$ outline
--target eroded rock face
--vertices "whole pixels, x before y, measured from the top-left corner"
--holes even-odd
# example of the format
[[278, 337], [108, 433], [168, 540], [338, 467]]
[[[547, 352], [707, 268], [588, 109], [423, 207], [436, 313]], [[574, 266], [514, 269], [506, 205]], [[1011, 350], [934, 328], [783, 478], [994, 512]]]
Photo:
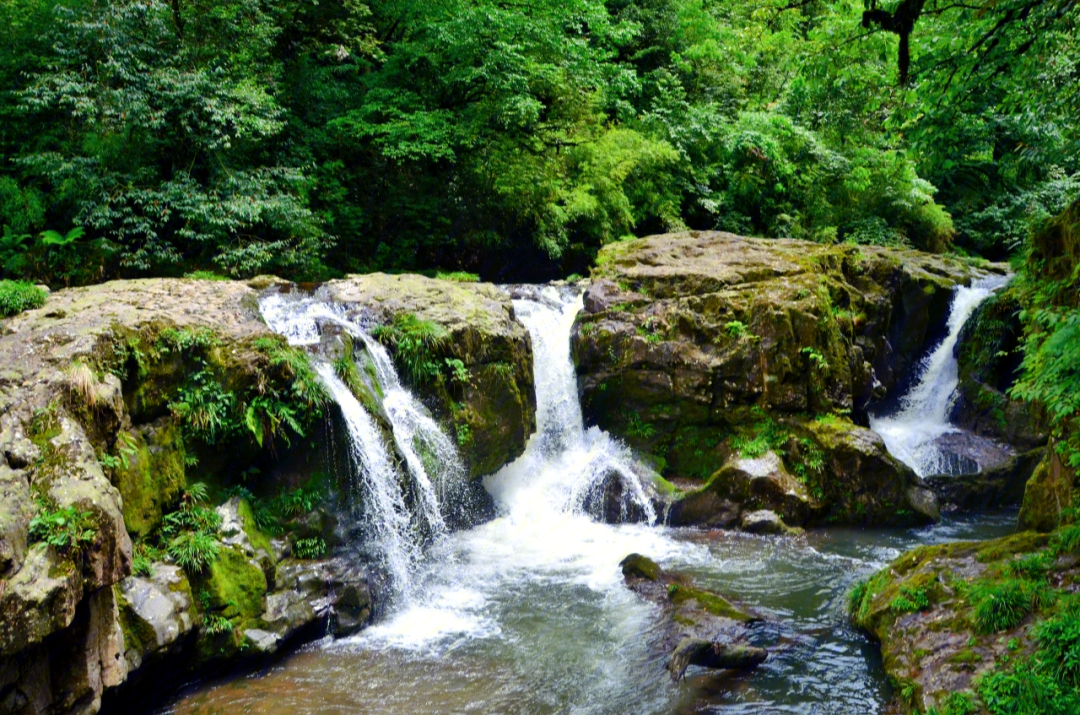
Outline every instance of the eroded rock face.
[[[953, 288], [979, 275], [975, 269], [950, 257], [869, 247], [828, 246], [793, 240], [750, 239], [717, 232], [693, 232], [650, 237], [604, 247], [571, 340], [586, 418], [654, 457], [665, 477], [706, 479], [737, 457], [731, 439], [766, 415], [790, 425], [806, 420], [805, 416], [836, 411], [850, 414], [856, 425], [865, 423], [867, 405], [899, 382], [932, 334], [945, 324]], [[915, 477], [893, 463], [853, 425], [831, 450], [823, 443], [834, 473], [856, 477], [855, 463], [868, 463], [876, 476], [868, 481], [844, 481], [845, 490], [870, 494], [888, 474], [899, 479], [895, 497], [881, 500], [882, 512], [908, 512], [912, 524], [934, 514], [933, 498]], [[861, 511], [831, 510], [837, 520], [867, 522]], [[717, 494], [717, 503], [733, 499]]]
[[453, 380], [417, 386], [417, 392], [427, 397], [437, 416], [457, 438], [472, 477], [487, 475], [519, 456], [535, 426], [535, 403], [531, 341], [525, 328], [515, 319], [510, 297], [491, 284], [463, 283], [430, 279], [416, 275], [390, 275], [375, 273], [328, 282], [324, 287], [332, 298], [385, 324], [392, 322], [395, 316], [410, 314], [443, 327], [450, 337], [437, 351], [437, 360], [460, 360], [469, 377], [465, 382]]
[[[207, 610], [241, 603], [232, 635], [236, 649], [212, 648], [234, 659], [247, 631], [272, 630], [262, 618], [274, 584], [265, 577], [288, 553], [250, 530], [238, 500], [225, 505], [224, 559], [200, 586], [212, 603], [197, 605], [188, 578], [178, 567], [158, 562], [153, 577], [132, 577], [132, 535], [145, 537], [160, 526], [165, 509], [175, 509], [181, 489], [191, 481], [212, 481], [251, 463], [259, 454], [253, 440], [244, 436], [192, 454], [190, 441], [184, 444], [170, 403], [195, 372], [211, 368], [226, 390], [241, 390], [269, 376], [266, 346], [281, 343], [258, 317], [257, 291], [241, 283], [182, 280], [123, 281], [53, 293], [42, 308], [0, 321], [0, 621], [0, 711], [29, 715], [97, 712], [103, 697], [144, 674], [148, 664], [163, 664], [172, 684], [187, 669], [205, 662]], [[341, 607], [355, 628], [372, 612], [366, 577], [341, 565], [324, 582], [321, 608], [286, 618], [282, 638], [321, 618], [342, 599], [325, 595], [336, 583], [348, 604]], [[46, 513], [76, 515], [79, 532], [49, 545], [44, 529], [31, 530], [31, 520]], [[198, 456], [198, 474], [189, 474], [193, 456]]]
[[[927, 712], [959, 694], [971, 705], [963, 712], [982, 713], [990, 712], [979, 691], [980, 680], [992, 672], [1031, 667], [1024, 662], [1037, 649], [1038, 622], [1054, 615], [1053, 602], [1074, 590], [1080, 559], [1075, 552], [1063, 551], [1050, 535], [1027, 532], [984, 542], [966, 542], [919, 547], [903, 555], [854, 590], [850, 603], [853, 621], [881, 644], [885, 670], [897, 688], [896, 712]], [[1011, 601], [1018, 616], [1002, 620], [1000, 602]], [[1042, 597], [1031, 601], [1037, 591]]]

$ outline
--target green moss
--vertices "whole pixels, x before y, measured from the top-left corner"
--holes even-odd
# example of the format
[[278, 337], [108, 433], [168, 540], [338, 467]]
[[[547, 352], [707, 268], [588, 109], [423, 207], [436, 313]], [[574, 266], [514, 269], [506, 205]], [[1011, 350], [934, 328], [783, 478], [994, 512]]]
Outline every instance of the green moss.
[[247, 499], [241, 499], [238, 508], [238, 514], [241, 520], [244, 532], [247, 536], [249, 541], [255, 549], [260, 549], [269, 554], [273, 553], [270, 536], [263, 532], [259, 529], [256, 520], [251, 504]]
[[114, 585], [113, 590], [118, 606], [118, 620], [124, 640], [124, 651], [133, 650], [143, 655], [157, 648], [157, 635], [152, 625], [137, 614], [132, 606], [126, 599], [119, 585]]
[[977, 652], [969, 648], [965, 648], [955, 653], [948, 659], [950, 663], [963, 664], [975, 664], [983, 662], [983, 657]]
[[199, 585], [208, 595], [207, 606], [227, 618], [257, 618], [263, 611], [263, 600], [267, 590], [267, 582], [261, 567], [251, 563], [237, 548], [222, 548], [219, 553], [218, 557], [209, 567], [206, 574], [200, 581]]
[[650, 559], [639, 554], [631, 554], [624, 559], [620, 564], [624, 576], [642, 578], [652, 581], [656, 581], [660, 577], [661, 570], [658, 564]]
[[680, 606], [692, 601], [696, 602], [698, 606], [713, 616], [731, 619], [740, 622], [749, 622], [755, 620], [752, 616], [739, 609], [725, 599], [718, 595], [708, 591], [684, 584], [672, 584], [669, 590], [669, 597], [673, 604]]

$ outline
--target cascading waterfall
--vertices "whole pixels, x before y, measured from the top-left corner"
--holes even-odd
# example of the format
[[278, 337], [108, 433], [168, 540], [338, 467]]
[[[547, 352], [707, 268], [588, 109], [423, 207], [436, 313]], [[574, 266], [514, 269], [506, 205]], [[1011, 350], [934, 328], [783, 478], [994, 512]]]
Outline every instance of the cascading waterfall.
[[941, 448], [940, 440], [943, 436], [961, 431], [949, 421], [949, 414], [955, 402], [958, 383], [958, 365], [955, 350], [961, 329], [980, 304], [1008, 282], [1009, 277], [993, 275], [973, 282], [971, 286], [957, 288], [951, 304], [946, 337], [919, 365], [919, 378], [901, 400], [898, 409], [891, 415], [870, 417], [870, 427], [883, 437], [889, 452], [911, 467], [920, 476], [956, 473], [958, 456]]
[[[400, 601], [411, 597], [413, 578], [426, 547], [439, 542], [448, 533], [443, 510], [464, 481], [465, 471], [455, 445], [402, 384], [387, 351], [338, 306], [313, 296], [278, 294], [267, 295], [259, 306], [268, 325], [295, 345], [318, 345], [325, 325], [335, 325], [363, 343], [374, 365], [377, 381], [383, 395], [382, 404], [396, 450], [404, 462], [407, 474], [400, 474], [379, 425], [327, 362], [316, 359], [315, 368], [342, 413], [349, 436], [351, 458], [364, 515], [364, 526], [393, 581], [393, 588]], [[411, 509], [401, 485], [407, 482], [413, 496]]]
[[629, 449], [598, 428], [585, 429], [577, 390], [576, 375], [570, 352], [570, 331], [583, 302], [580, 293], [563, 288], [528, 286], [514, 289], [518, 297], [513, 302], [517, 317], [528, 329], [533, 345], [537, 407], [537, 431], [528, 444], [524, 455], [487, 480], [485, 485], [500, 504], [512, 505], [511, 493], [524, 492], [530, 496], [523, 503], [531, 506], [539, 502], [559, 510], [582, 511], [592, 500], [594, 517], [602, 497], [598, 492], [610, 487], [610, 480], [616, 479], [624, 496], [621, 501], [622, 514], [634, 507], [648, 524], [656, 522], [656, 512], [641, 482], [646, 470], [633, 459]]

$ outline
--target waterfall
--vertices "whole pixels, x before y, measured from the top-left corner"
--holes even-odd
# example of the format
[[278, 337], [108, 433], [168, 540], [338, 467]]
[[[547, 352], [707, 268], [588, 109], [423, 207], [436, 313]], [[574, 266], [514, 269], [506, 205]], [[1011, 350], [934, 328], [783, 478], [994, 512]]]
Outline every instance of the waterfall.
[[355, 467], [353, 474], [362, 497], [366, 520], [365, 527], [378, 546], [379, 555], [391, 576], [393, 589], [400, 595], [409, 595], [411, 578], [420, 559], [421, 549], [411, 524], [411, 515], [399, 485], [399, 479], [381, 434], [373, 419], [345, 384], [335, 375], [332, 367], [325, 362], [316, 365], [316, 370], [341, 410], [350, 439], [350, 455]]
[[564, 288], [528, 286], [514, 289], [519, 296], [513, 302], [516, 315], [529, 331], [533, 346], [535, 385], [537, 404], [537, 429], [521, 457], [485, 481], [485, 485], [497, 502], [511, 513], [527, 514], [540, 507], [564, 511], [589, 511], [594, 516], [600, 516], [607, 491], [615, 486], [624, 518], [632, 508], [649, 523], [656, 522], [656, 512], [641, 481], [648, 471], [635, 461], [629, 449], [598, 428], [585, 429], [577, 389], [576, 374], [570, 353], [570, 335], [575, 318], [582, 306], [581, 293]]
[[396, 595], [410, 597], [412, 580], [426, 548], [446, 537], [447, 529], [443, 511], [463, 485], [467, 474], [455, 445], [409, 391], [403, 387], [388, 352], [357, 322], [349, 319], [344, 308], [314, 296], [275, 293], [263, 298], [259, 307], [268, 325], [295, 345], [319, 345], [325, 325], [333, 325], [362, 343], [375, 368], [375, 378], [382, 393], [381, 405], [389, 425], [393, 447], [405, 465], [404, 474], [397, 467], [391, 448], [377, 422], [325, 359], [315, 357], [315, 369], [341, 411], [349, 439], [354, 479], [363, 514], [362, 523], [392, 579]]
[[970, 286], [957, 288], [951, 304], [946, 337], [918, 366], [918, 376], [912, 387], [901, 399], [897, 410], [891, 415], [870, 417], [870, 428], [881, 435], [889, 451], [923, 477], [961, 472], [958, 462], [963, 458], [942, 448], [940, 440], [944, 435], [961, 431], [949, 422], [949, 414], [955, 402], [958, 384], [958, 364], [955, 352], [960, 333], [964, 325], [980, 304], [1008, 282], [1009, 277], [993, 275], [977, 280]]

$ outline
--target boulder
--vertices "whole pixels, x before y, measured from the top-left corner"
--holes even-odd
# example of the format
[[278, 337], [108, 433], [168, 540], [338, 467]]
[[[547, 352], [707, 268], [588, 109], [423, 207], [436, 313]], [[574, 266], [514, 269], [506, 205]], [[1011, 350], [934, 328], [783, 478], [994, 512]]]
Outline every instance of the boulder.
[[747, 641], [749, 634], [748, 626], [760, 619], [714, 592], [695, 586], [686, 576], [666, 571], [649, 558], [637, 553], [627, 556], [620, 564], [627, 586], [636, 593], [661, 608], [661, 622], [649, 634], [650, 646], [669, 655], [667, 667], [674, 681], [680, 679], [689, 664], [718, 669], [751, 669], [767, 659], [767, 651], [750, 646]]
[[[750, 239], [719, 232], [685, 232], [620, 242], [602, 248], [571, 339], [586, 419], [619, 436], [660, 465], [663, 477], [707, 480], [731, 460], [731, 437], [765, 415], [782, 422], [805, 420], [806, 415], [838, 412], [865, 426], [867, 406], [899, 383], [931, 338], [944, 328], [954, 288], [984, 274], [956, 258], [875, 247], [831, 246], [791, 240]], [[900, 510], [927, 498], [894, 500]], [[720, 506], [735, 499], [714, 494], [708, 497]], [[890, 468], [908, 487], [908, 476]]]
[[1018, 518], [1018, 529], [1028, 529], [1041, 532], [1051, 532], [1063, 523], [1063, 510], [1074, 504], [1077, 492], [1075, 471], [1067, 467], [1051, 443], [1043, 458], [1035, 468], [1026, 485]]
[[798, 533], [799, 530], [788, 527], [780, 516], [771, 510], [759, 510], [757, 511], [743, 512], [740, 521], [740, 525], [743, 531], [754, 534], [773, 535], [780, 535]]
[[849, 602], [853, 622], [880, 644], [885, 671], [894, 686], [896, 712], [945, 710], [946, 704], [960, 697], [971, 704], [961, 711], [974, 714], [991, 712], [979, 696], [979, 685], [991, 673], [1029, 667], [1027, 659], [1036, 648], [1040, 622], [1056, 613], [1051, 604], [1071, 591], [1080, 567], [1080, 560], [1075, 553], [1062, 553], [1057, 541], [1048, 535], [1026, 532], [984, 542], [962, 542], [919, 547], [902, 555], [853, 590]]
[[963, 510], [986, 510], [1019, 505], [1023, 499], [1026, 484], [1045, 455], [1045, 448], [1036, 448], [1020, 455], [1010, 457], [1004, 462], [983, 471], [971, 474], [930, 476], [925, 480], [930, 489], [936, 494], [940, 503], [947, 508]]

